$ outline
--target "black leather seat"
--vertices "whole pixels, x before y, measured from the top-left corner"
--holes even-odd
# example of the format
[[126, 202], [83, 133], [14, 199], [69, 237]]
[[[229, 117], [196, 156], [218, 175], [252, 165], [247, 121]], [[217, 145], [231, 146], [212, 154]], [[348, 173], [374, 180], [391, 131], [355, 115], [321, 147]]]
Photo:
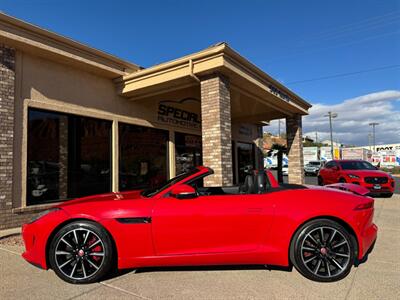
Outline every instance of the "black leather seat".
[[254, 175], [247, 175], [245, 178], [244, 184], [240, 186], [240, 193], [245, 194], [261, 194], [266, 192], [270, 188], [270, 184], [266, 174], [264, 171], [261, 171]]
[[270, 186], [269, 181], [265, 172], [264, 171], [257, 172], [259, 173], [255, 175], [256, 179], [256, 185], [255, 183], [256, 190], [255, 188], [255, 193], [261, 194], [266, 192]]
[[255, 193], [255, 188], [254, 175], [247, 175], [245, 178], [244, 184], [240, 186], [240, 193], [243, 194], [251, 194]]

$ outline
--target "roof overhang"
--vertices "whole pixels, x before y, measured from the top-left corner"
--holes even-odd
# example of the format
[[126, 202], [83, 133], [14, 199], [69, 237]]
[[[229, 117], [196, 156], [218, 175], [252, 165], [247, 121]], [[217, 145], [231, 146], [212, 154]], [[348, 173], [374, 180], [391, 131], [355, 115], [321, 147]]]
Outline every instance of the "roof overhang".
[[25, 52], [63, 63], [95, 73], [110, 78], [117, 78], [141, 69], [137, 65], [127, 62], [116, 57], [54, 33], [2, 13], [0, 13], [0, 42]]
[[132, 100], [136, 100], [178, 89], [193, 85], [198, 85], [198, 78], [217, 72], [229, 77], [231, 86], [231, 89], [239, 91], [247, 96], [286, 113], [286, 115], [296, 114], [306, 115], [311, 105], [277, 81], [264, 72], [232, 49], [225, 43], [221, 43], [194, 54], [132, 73], [121, 77], [115, 80], [120, 94]]

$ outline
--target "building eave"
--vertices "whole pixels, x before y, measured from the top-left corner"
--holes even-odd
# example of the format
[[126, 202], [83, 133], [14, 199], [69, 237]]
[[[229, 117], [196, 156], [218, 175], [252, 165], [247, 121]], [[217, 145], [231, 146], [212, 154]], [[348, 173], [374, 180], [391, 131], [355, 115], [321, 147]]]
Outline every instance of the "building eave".
[[136, 72], [119, 78], [115, 80], [118, 90], [121, 95], [134, 100], [140, 99], [169, 90], [197, 84], [196, 78], [204, 76], [211, 73], [219, 72], [226, 75], [231, 79], [232, 85], [245, 90], [257, 97], [263, 99], [267, 96], [272, 99], [271, 101], [278, 106], [282, 106], [289, 108], [289, 112], [306, 115], [311, 105], [294, 93], [272, 78], [260, 69], [233, 50], [225, 43], [221, 43], [199, 52], [171, 61], [145, 69]]

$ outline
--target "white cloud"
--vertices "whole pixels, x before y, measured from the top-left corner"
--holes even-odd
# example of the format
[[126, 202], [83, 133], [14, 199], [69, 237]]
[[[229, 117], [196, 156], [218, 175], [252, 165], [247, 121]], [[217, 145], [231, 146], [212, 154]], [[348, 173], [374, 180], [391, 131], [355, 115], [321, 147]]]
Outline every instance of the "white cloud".
[[[303, 118], [303, 134], [315, 138], [315, 132], [317, 131], [319, 140], [329, 139], [329, 125], [328, 118], [323, 116], [330, 111], [338, 113], [338, 117], [333, 120], [333, 124], [334, 140], [345, 144], [364, 145], [368, 145], [368, 134], [372, 131], [368, 123], [375, 122], [380, 123], [376, 128], [376, 144], [396, 143], [400, 143], [400, 110], [396, 107], [395, 102], [400, 100], [400, 91], [394, 90], [388, 90], [369, 94], [354, 98], [345, 100], [338, 104], [331, 105], [316, 103], [310, 110], [310, 115]], [[272, 121], [270, 126], [264, 129], [277, 134], [278, 121]], [[285, 127], [281, 122], [281, 129]], [[281, 130], [283, 133], [285, 129]]]

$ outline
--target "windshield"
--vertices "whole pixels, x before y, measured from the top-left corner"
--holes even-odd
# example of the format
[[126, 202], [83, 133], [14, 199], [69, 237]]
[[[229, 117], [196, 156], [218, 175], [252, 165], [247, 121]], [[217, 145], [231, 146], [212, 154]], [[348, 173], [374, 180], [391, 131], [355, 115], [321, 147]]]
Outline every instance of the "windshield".
[[154, 187], [145, 190], [141, 192], [141, 195], [147, 197], [151, 197], [160, 192], [164, 190], [178, 182], [200, 171], [196, 168], [192, 168], [186, 172], [180, 174], [175, 177], [164, 182]]
[[376, 168], [371, 164], [367, 162], [363, 161], [341, 161], [340, 164], [343, 170], [376, 170]]
[[312, 161], [308, 163], [309, 165], [316, 166], [320, 166], [320, 162], [316, 161]]

